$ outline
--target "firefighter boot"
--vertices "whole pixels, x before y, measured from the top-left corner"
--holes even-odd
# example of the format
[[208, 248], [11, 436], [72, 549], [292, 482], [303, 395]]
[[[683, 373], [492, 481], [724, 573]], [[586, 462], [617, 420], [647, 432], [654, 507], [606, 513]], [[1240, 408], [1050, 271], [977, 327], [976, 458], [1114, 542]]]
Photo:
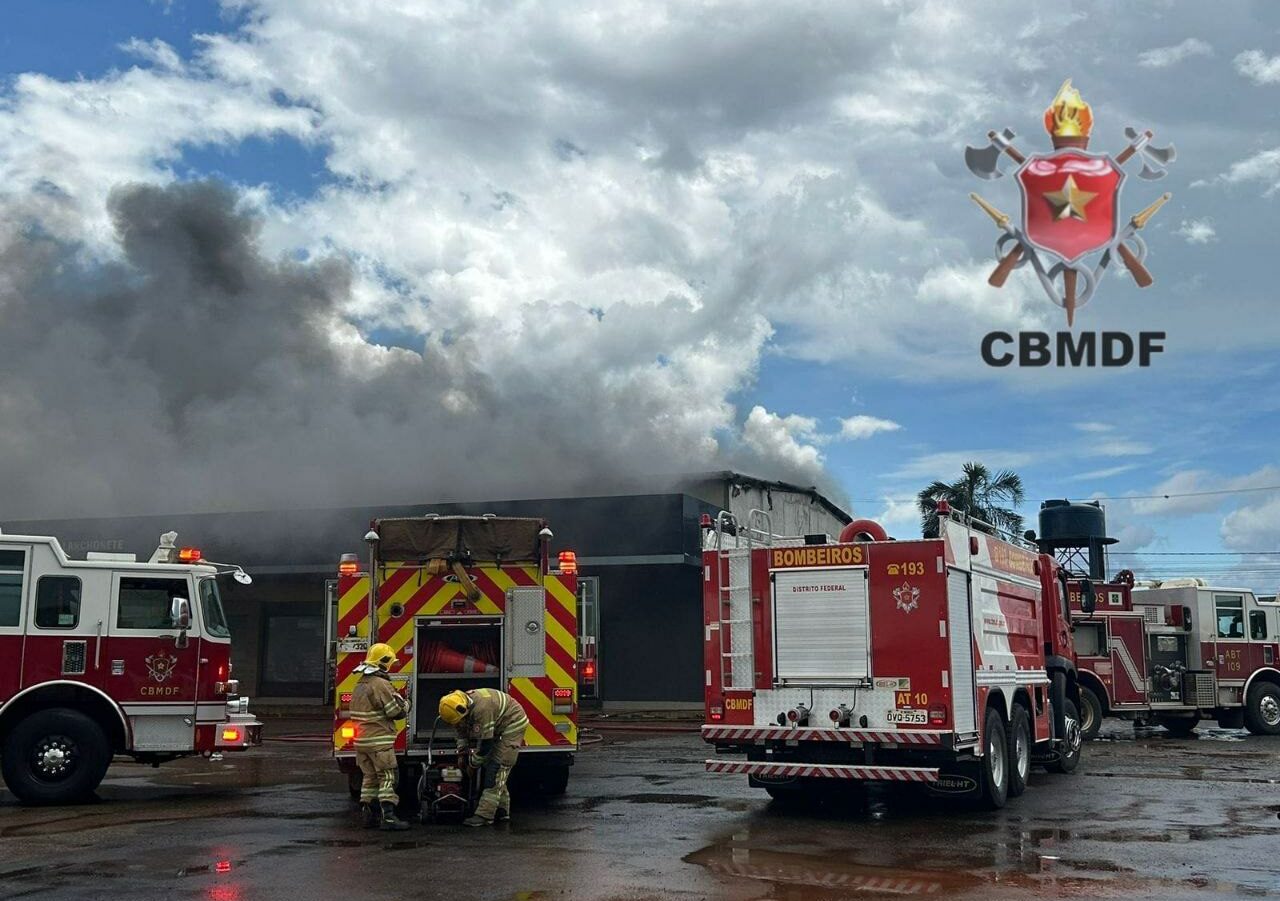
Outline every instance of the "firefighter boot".
[[488, 826], [492, 825], [493, 821], [484, 817], [476, 815], [472, 815], [463, 821], [463, 825], [474, 827]]
[[500, 822], [509, 821], [510, 819], [509, 811], [505, 808], [498, 808], [495, 813], [494, 821], [495, 823]]
[[380, 828], [384, 831], [405, 831], [410, 829], [410, 824], [397, 818], [395, 810], [395, 804], [385, 801], [381, 803], [381, 823]]
[[360, 820], [363, 827], [367, 829], [372, 829], [377, 827], [379, 823], [379, 815], [377, 810], [371, 802], [362, 802], [360, 805]]

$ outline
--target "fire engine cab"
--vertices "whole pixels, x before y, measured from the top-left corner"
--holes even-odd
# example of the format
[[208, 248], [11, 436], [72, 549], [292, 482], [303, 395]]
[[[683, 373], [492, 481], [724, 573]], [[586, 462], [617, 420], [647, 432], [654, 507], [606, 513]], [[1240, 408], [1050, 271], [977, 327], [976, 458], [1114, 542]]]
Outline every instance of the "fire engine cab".
[[348, 774], [353, 795], [358, 791], [360, 775], [354, 764], [354, 744], [358, 728], [346, 712], [359, 676], [355, 671], [372, 641], [388, 643], [400, 658], [390, 673], [393, 685], [412, 702], [409, 718], [401, 724], [395, 747], [401, 763], [402, 797], [421, 797], [426, 815], [463, 814], [469, 800], [460, 781], [453, 730], [438, 721], [439, 698], [455, 689], [497, 688], [515, 697], [530, 720], [513, 778], [553, 795], [565, 792], [578, 744], [577, 705], [578, 644], [575, 554], [561, 550], [553, 567], [550, 552], [551, 531], [541, 519], [489, 516], [436, 516], [376, 519], [365, 537], [369, 550], [366, 564], [353, 553], [342, 557], [336, 589], [337, 639], [334, 644], [334, 754], [340, 769]]
[[86, 560], [70, 559], [54, 537], [0, 535], [0, 765], [6, 786], [24, 803], [60, 803], [84, 799], [98, 787], [114, 754], [155, 765], [184, 756], [242, 750], [260, 742], [260, 726], [231, 676], [230, 635], [220, 600], [216, 577], [228, 573], [246, 585], [251, 579], [239, 567], [203, 561], [199, 549], [176, 547], [173, 532], [164, 535], [149, 562], [138, 562], [132, 554], [89, 553]]
[[1066, 586], [1053, 559], [1020, 539], [1001, 537], [992, 526], [955, 515], [945, 503], [939, 505], [939, 538], [895, 541], [876, 523], [860, 519], [846, 527], [836, 543], [821, 535], [781, 540], [772, 535], [767, 514], [754, 510], [745, 527], [727, 513], [703, 520], [709, 546], [704, 551], [706, 715], [702, 736], [718, 750], [706, 764], [708, 772], [742, 774], [775, 797], [868, 782], [916, 782], [936, 793], [980, 798], [993, 808], [1024, 792], [1033, 762], [1061, 772], [1074, 772], [1081, 755], [1077, 685]]

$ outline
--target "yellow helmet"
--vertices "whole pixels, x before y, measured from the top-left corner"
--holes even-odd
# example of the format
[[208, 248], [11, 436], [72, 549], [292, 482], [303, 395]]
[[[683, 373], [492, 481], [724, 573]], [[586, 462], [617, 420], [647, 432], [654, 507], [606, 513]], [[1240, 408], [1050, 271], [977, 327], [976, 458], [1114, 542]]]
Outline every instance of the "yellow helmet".
[[457, 725], [469, 712], [473, 702], [469, 695], [461, 690], [454, 690], [441, 698], [439, 706], [439, 715], [444, 722], [449, 725]]
[[397, 660], [397, 654], [389, 644], [383, 643], [375, 643], [369, 648], [366, 656], [365, 663], [387, 669]]

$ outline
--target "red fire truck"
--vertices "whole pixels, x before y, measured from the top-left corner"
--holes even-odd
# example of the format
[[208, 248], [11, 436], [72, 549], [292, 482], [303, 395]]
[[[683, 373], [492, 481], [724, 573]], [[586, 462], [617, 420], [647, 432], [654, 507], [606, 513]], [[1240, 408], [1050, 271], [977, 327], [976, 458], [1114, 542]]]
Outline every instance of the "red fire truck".
[[238, 697], [238, 684], [231, 678], [230, 637], [215, 578], [228, 572], [247, 585], [249, 578], [239, 567], [202, 561], [199, 550], [175, 547], [176, 533], [166, 533], [148, 563], [138, 563], [132, 554], [89, 553], [86, 560], [70, 559], [54, 537], [0, 535], [0, 765], [6, 785], [23, 803], [60, 803], [83, 799], [97, 789], [114, 755], [124, 755], [143, 763], [157, 764], [184, 756], [242, 750], [260, 742], [261, 725], [248, 711], [248, 698]]
[[[945, 503], [940, 505], [939, 538], [891, 541], [877, 523], [861, 520], [848, 525], [834, 544], [823, 536], [772, 540], [767, 515], [755, 510], [745, 528], [722, 512], [713, 525], [704, 517], [711, 547], [704, 552], [706, 715], [702, 736], [717, 748], [717, 757], [706, 762], [708, 772], [742, 774], [777, 798], [843, 781], [920, 783], [936, 793], [980, 798], [994, 808], [1024, 791], [1033, 761], [1060, 772], [1073, 772], [1081, 756], [1077, 682], [1065, 580], [1052, 557], [1017, 539], [1004, 539], [987, 525], [955, 515]], [[730, 752], [745, 753], [745, 760], [726, 759]]]
[[[1199, 578], [1134, 583], [1132, 572], [1122, 571], [1111, 581], [1091, 583], [1086, 590], [1096, 595], [1096, 613], [1076, 623], [1075, 641], [1079, 657], [1083, 729], [1087, 739], [1095, 736], [1105, 715], [1161, 725], [1175, 734], [1188, 735], [1202, 719], [1213, 719], [1226, 728], [1246, 727], [1255, 734], [1280, 735], [1280, 604], [1262, 602], [1249, 589], [1217, 587]], [[1081, 596], [1073, 593], [1072, 606], [1079, 606]]]
[[554, 570], [550, 558], [551, 531], [541, 519], [488, 516], [434, 516], [375, 520], [365, 538], [370, 551], [365, 565], [352, 553], [341, 560], [337, 590], [337, 639], [335, 643], [334, 752], [340, 769], [348, 774], [354, 794], [360, 779], [354, 761], [355, 725], [347, 710], [370, 639], [391, 645], [400, 657], [391, 680], [411, 701], [410, 719], [401, 724], [395, 748], [401, 760], [402, 795], [414, 794], [421, 779], [424, 804], [446, 808], [451, 801], [463, 805], [452, 730], [437, 722], [439, 698], [453, 689], [498, 688], [518, 699], [531, 721], [513, 778], [552, 794], [564, 793], [578, 743], [576, 683], [577, 647], [576, 557], [572, 551], [559, 552]]

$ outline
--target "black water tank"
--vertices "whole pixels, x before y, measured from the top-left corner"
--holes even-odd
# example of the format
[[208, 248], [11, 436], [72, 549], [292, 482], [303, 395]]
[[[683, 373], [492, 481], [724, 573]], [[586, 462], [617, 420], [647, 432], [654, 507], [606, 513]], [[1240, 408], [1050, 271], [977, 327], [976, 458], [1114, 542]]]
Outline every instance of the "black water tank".
[[1072, 554], [1062, 555], [1062, 551], [1074, 551], [1087, 555], [1089, 576], [1096, 579], [1105, 578], [1106, 565], [1104, 547], [1118, 540], [1107, 536], [1105, 512], [1099, 502], [1074, 503], [1064, 499], [1042, 501], [1039, 517], [1039, 531], [1038, 544], [1044, 552], [1057, 553], [1060, 561], [1069, 560]]

